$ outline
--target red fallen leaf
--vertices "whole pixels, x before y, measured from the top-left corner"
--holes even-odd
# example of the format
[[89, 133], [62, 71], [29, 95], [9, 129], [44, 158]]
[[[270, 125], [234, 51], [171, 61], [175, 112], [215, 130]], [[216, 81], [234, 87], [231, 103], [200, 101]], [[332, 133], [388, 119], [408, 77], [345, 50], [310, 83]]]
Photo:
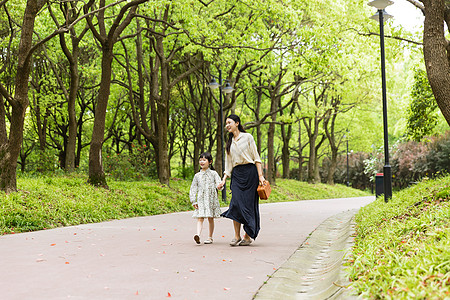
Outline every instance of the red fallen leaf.
[[167, 297], [171, 297], [170, 291], [169, 293], [168, 291]]
[[275, 266], [274, 268], [273, 266], [273, 270], [276, 270]]
[[162, 236], [159, 237], [162, 238]]
[[226, 261], [224, 258], [223, 261]]
[[71, 264], [69, 262], [65, 262], [65, 264]]
[[223, 234], [222, 237], [225, 237]]
[[77, 235], [77, 233], [72, 234], [75, 235]]
[[228, 291], [229, 289], [230, 291], [230, 288], [224, 287], [224, 290]]
[[139, 293], [140, 292], [136, 291], [135, 295], [139, 295]]
[[54, 243], [49, 246], [55, 246], [57, 244]]
[[156, 229], [153, 229], [154, 232]]
[[177, 231], [177, 229], [174, 229], [174, 231]]

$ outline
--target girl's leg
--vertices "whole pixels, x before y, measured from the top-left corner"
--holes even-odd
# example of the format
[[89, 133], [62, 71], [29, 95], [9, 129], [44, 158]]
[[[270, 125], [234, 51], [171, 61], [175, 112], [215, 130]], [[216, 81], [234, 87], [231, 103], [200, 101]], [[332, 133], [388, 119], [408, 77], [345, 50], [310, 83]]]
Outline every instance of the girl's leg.
[[200, 236], [201, 236], [203, 226], [204, 218], [198, 218], [197, 223], [197, 235]]
[[197, 221], [197, 233], [198, 234], [194, 235], [194, 241], [198, 244], [200, 244], [200, 237], [202, 230], [204, 218], [198, 218]]
[[214, 230], [214, 226], [215, 226], [214, 222], [214, 218], [210, 217], [212, 218], [208, 218], [209, 224], [209, 237], [212, 238]]
[[238, 222], [233, 220], [233, 224], [235, 233], [235, 238], [236, 240], [240, 240], [241, 239], [240, 234], [241, 223]]

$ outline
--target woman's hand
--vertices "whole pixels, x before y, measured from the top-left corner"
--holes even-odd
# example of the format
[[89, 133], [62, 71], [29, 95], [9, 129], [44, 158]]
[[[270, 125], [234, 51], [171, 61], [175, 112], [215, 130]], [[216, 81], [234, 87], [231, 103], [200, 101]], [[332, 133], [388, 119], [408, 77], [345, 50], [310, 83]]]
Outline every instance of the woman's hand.
[[263, 184], [265, 180], [264, 176], [262, 175], [260, 175], [259, 178], [260, 185], [264, 185]]
[[198, 204], [193, 204], [193, 207], [196, 209], [198, 209]]

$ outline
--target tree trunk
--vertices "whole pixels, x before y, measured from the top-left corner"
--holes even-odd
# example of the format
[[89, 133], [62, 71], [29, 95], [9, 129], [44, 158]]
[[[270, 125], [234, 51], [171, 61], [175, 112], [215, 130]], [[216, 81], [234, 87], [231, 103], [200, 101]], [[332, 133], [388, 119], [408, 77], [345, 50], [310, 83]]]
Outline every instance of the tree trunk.
[[69, 94], [68, 105], [68, 111], [69, 131], [67, 143], [66, 148], [65, 164], [65, 168], [66, 172], [70, 173], [74, 171], [75, 167], [75, 154], [77, 134], [77, 124], [75, 107], [79, 83], [78, 61], [79, 51], [78, 40], [77, 42], [73, 37], [72, 42], [72, 47], [73, 51], [71, 60], [69, 60], [70, 64], [70, 74], [71, 78]]
[[437, 103], [446, 121], [450, 126], [450, 70], [448, 42], [445, 37], [444, 26], [444, 12], [446, 8], [444, 0], [423, 0], [425, 13], [423, 43], [423, 50], [428, 79]]
[[[275, 112], [271, 117], [272, 121], [269, 125], [267, 145], [268, 157], [268, 163], [267, 170], [268, 168], [267, 178], [269, 182], [275, 184], [276, 178], [276, 168], [274, 143], [275, 133], [275, 123], [277, 119], [277, 115]], [[271, 98], [271, 112], [276, 111], [279, 106], [280, 96], [276, 96]], [[276, 94], [275, 92], [272, 94]]]
[[102, 146], [104, 138], [106, 115], [107, 106], [110, 93], [111, 78], [112, 70], [112, 60], [113, 58], [112, 49], [108, 44], [102, 47], [102, 64], [101, 62], [102, 70], [101, 81], [95, 111], [95, 115], [94, 124], [89, 153], [89, 177], [88, 182], [93, 185], [108, 188], [102, 162]]
[[299, 136], [298, 137], [298, 143], [299, 151], [298, 149], [299, 161], [299, 168], [298, 166], [299, 172], [299, 176], [298, 180], [301, 181], [303, 181], [303, 162], [304, 162], [302, 153], [303, 151], [302, 139], [301, 132], [301, 122], [299, 122], [299, 128], [298, 132]]
[[9, 98], [12, 108], [9, 140], [2, 138], [0, 146], [0, 168], [1, 172], [0, 179], [0, 189], [7, 193], [17, 191], [16, 173], [17, 161], [19, 156], [23, 138], [23, 134], [24, 122], [26, 110], [29, 104], [28, 91], [28, 81], [30, 73], [30, 52], [32, 45], [35, 19], [39, 10], [43, 6], [43, 1], [32, 0], [28, 0], [26, 6], [23, 19], [21, 35], [18, 52], [15, 92], [14, 98]]

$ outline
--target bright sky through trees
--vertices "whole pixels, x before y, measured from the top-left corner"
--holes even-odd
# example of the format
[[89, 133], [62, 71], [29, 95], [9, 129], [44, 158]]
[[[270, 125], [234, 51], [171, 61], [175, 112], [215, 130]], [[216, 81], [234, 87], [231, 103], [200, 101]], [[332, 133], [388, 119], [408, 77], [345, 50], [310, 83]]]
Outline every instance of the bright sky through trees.
[[394, 24], [398, 25], [402, 25], [406, 30], [413, 32], [420, 30], [423, 25], [424, 17], [420, 10], [406, 0], [394, 0], [394, 4], [386, 8], [387, 12], [394, 17], [393, 20]]

